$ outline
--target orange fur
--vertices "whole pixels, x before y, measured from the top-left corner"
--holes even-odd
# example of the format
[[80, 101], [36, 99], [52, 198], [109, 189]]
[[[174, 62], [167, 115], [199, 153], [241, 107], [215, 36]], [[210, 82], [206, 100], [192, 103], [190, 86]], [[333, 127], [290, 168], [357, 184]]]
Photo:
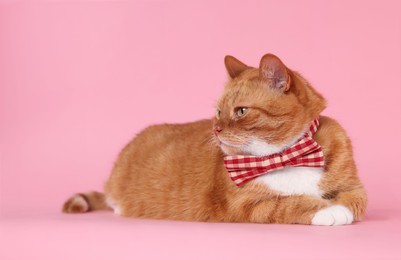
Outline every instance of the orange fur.
[[[64, 205], [63, 212], [79, 212], [108, 208], [105, 202], [105, 196], [110, 199], [118, 206], [121, 215], [127, 217], [200, 221], [247, 222], [264, 223], [289, 223], [310, 224], [313, 217], [318, 210], [337, 204], [347, 206], [354, 215], [355, 221], [362, 218], [366, 208], [366, 194], [358, 177], [353, 157], [351, 144], [343, 128], [334, 120], [320, 115], [320, 126], [314, 138], [323, 148], [326, 164], [324, 174], [319, 185], [324, 192], [323, 198], [304, 195], [285, 196], [255, 181], [251, 181], [242, 187], [237, 187], [230, 179], [223, 164], [223, 155], [244, 153], [240, 147], [248, 142], [250, 138], [257, 138], [271, 144], [286, 144], [303, 131], [314, 118], [318, 117], [325, 107], [325, 101], [300, 74], [285, 67], [277, 57], [269, 54], [263, 57], [259, 68], [251, 68], [231, 56], [226, 56], [225, 63], [231, 77], [217, 105], [219, 111], [217, 119], [204, 120], [185, 124], [170, 124], [150, 126], [135, 137], [121, 152], [116, 162], [111, 175], [105, 186], [104, 196], [97, 193], [88, 193], [83, 196], [88, 203], [87, 210], [82, 210], [71, 197]], [[238, 118], [234, 114], [242, 107], [249, 108], [245, 116]], [[223, 140], [238, 147], [224, 145], [219, 140]], [[277, 70], [270, 74], [272, 68]]]

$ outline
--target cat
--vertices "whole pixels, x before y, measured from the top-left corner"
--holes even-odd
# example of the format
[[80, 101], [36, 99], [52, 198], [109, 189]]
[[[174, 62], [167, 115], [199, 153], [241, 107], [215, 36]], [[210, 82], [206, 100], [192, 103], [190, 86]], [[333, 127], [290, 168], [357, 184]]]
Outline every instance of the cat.
[[[335, 120], [319, 114], [326, 108], [326, 101], [300, 74], [290, 69], [274, 54], [266, 54], [261, 59], [259, 68], [250, 67], [232, 56], [225, 56], [225, 65], [229, 75], [229, 80], [218, 103], [215, 118], [190, 123], [153, 125], [139, 133], [120, 153], [104, 189], [104, 193], [98, 192], [78, 193], [69, 198], [63, 205], [63, 213], [81, 213], [99, 209], [111, 210], [124, 217], [179, 220], [187, 221], [272, 223], [318, 225], [341, 225], [350, 224], [363, 218], [367, 204], [367, 195], [357, 173], [351, 143], [344, 130]], [[264, 158], [283, 154], [307, 134], [310, 124], [315, 121], [318, 125], [316, 133], [311, 133], [309, 139], [322, 153], [324, 157], [319, 157], [325, 164], [318, 167], [302, 166], [289, 166], [259, 175], [238, 186], [225, 164], [227, 160], [241, 156], [248, 158]]]

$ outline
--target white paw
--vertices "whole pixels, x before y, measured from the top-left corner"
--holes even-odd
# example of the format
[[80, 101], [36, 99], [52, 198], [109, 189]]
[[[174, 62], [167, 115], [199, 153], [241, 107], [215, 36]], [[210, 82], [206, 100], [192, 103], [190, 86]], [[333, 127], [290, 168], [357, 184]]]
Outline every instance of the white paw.
[[347, 207], [340, 205], [334, 205], [336, 206], [331, 206], [320, 210], [316, 213], [312, 220], [312, 225], [322, 225], [326, 226], [337, 225], [343, 225], [350, 224], [353, 222], [354, 218], [352, 213]]

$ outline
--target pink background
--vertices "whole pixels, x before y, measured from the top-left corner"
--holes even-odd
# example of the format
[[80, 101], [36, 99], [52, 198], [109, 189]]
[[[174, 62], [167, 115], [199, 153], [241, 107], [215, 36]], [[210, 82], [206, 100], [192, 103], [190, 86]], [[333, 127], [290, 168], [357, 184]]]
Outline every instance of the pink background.
[[[137, 1], [128, 2], [101, 2], [91, 1], [19, 3], [0, 2], [0, 259], [146, 259], [265, 259], [269, 257], [276, 259], [363, 259], [400, 259], [401, 225], [400, 153], [401, 139], [401, 40], [400, 1], [209, 1]], [[62, 201], [74, 192], [96, 189], [100, 190], [120, 149], [139, 131], [150, 124], [166, 122], [185, 122], [214, 116], [213, 106], [227, 78], [223, 63], [225, 54], [231, 54], [250, 65], [257, 65], [261, 56], [268, 52], [276, 54], [290, 67], [301, 72], [328, 100], [329, 107], [324, 113], [340, 120], [352, 139], [360, 175], [369, 193], [369, 206], [366, 221], [350, 226], [329, 228], [288, 225], [217, 224], [121, 219], [107, 212], [71, 216], [60, 214]]]

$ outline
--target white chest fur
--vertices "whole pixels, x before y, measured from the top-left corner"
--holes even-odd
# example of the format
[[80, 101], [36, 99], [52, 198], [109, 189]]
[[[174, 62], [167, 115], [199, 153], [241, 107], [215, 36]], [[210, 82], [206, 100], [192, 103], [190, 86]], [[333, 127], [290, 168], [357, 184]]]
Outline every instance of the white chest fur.
[[262, 183], [266, 185], [271, 189], [278, 192], [282, 193], [285, 195], [302, 195], [302, 194], [321, 197], [323, 194], [319, 187], [319, 183], [323, 174], [323, 168], [301, 167], [287, 167], [287, 168], [263, 175], [256, 178], [256, 181]]

